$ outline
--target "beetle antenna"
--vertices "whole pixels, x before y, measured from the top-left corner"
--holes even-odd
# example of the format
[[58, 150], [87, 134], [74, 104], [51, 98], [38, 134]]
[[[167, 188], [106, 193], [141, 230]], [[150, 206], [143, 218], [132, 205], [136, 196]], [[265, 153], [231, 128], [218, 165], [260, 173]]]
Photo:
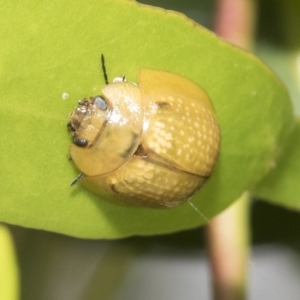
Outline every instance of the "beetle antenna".
[[106, 84], [109, 84], [108, 79], [108, 78], [105, 65], [105, 59], [103, 54], [101, 54], [101, 62], [103, 73], [103, 74], [105, 81]]
[[71, 183], [70, 186], [73, 186], [74, 185], [84, 177], [84, 174], [80, 173]]

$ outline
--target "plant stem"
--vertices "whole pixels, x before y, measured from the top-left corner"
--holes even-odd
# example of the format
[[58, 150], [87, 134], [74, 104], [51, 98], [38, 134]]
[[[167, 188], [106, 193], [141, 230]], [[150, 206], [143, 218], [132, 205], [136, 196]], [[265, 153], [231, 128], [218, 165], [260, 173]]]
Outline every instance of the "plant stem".
[[[248, 218], [249, 210], [249, 197], [246, 192], [243, 196], [224, 212], [213, 219], [207, 227], [207, 241], [212, 271], [214, 300], [246, 300], [246, 292], [248, 272], [249, 230]], [[255, 5], [254, 0], [217, 0], [217, 6], [215, 26], [215, 30], [216, 34], [230, 42], [245, 49], [251, 49], [253, 40], [253, 35], [255, 28]]]
[[217, 0], [216, 14], [214, 30], [216, 34], [230, 42], [241, 47], [245, 49], [251, 49], [252, 45], [254, 32], [255, 28], [256, 6], [254, 0]]
[[208, 248], [210, 259], [213, 278], [213, 291], [215, 300], [245, 300], [246, 298], [247, 275], [248, 257], [248, 244], [249, 240], [248, 219], [249, 202], [247, 193], [246, 193], [224, 212], [213, 219], [207, 227], [207, 232]]
[[8, 228], [4, 224], [0, 224], [0, 288], [0, 299], [6, 299], [15, 300], [19, 299], [20, 295], [19, 269], [12, 237], [10, 232]]

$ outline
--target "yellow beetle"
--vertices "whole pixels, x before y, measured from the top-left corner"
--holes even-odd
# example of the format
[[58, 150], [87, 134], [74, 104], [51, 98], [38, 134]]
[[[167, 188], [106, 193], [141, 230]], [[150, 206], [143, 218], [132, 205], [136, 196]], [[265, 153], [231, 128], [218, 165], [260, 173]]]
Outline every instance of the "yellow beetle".
[[[102, 90], [102, 96], [91, 97], [80, 100], [77, 107], [72, 114], [68, 127], [74, 142], [70, 147], [70, 156], [81, 173], [73, 183], [79, 180], [85, 187], [109, 201], [121, 204], [127, 204], [146, 207], [174, 207], [186, 201], [198, 191], [210, 176], [216, 163], [220, 147], [220, 134], [218, 125], [210, 99], [201, 87], [192, 81], [178, 74], [156, 69], [140, 68], [138, 75], [139, 85], [126, 81], [125, 76], [117, 78], [111, 83], [107, 83]], [[103, 65], [104, 73], [107, 80], [104, 64]]]

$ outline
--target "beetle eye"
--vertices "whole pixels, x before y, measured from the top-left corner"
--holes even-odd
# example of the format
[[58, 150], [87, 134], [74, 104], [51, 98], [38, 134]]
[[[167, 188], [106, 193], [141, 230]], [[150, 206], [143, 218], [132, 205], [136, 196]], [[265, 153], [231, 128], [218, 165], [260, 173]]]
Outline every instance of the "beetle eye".
[[79, 147], [86, 147], [88, 145], [88, 141], [86, 139], [82, 139], [74, 138], [73, 140], [75, 145], [77, 145]]
[[99, 96], [95, 96], [94, 98], [94, 102], [97, 106], [100, 109], [104, 111], [104, 109], [105, 111], [107, 107], [107, 103], [106, 101], [103, 97]]

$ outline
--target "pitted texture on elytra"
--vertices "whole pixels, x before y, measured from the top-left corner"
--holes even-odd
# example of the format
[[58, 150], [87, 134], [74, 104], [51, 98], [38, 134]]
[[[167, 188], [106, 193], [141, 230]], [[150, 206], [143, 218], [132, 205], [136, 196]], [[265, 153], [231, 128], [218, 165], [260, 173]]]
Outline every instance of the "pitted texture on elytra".
[[[113, 173], [101, 176], [90, 177], [88, 183], [98, 187], [102, 185], [103, 190], [100, 195], [109, 194], [109, 189], [115, 198], [119, 198], [129, 203], [142, 206], [161, 207], [161, 206], [172, 207], [177, 205], [188, 198], [203, 185], [206, 179], [201, 177], [189, 174], [182, 171], [177, 171], [164, 166], [148, 161], [141, 157], [133, 157], [129, 162]], [[111, 201], [113, 199], [107, 199]]]
[[214, 116], [201, 102], [191, 101], [177, 97], [167, 96], [169, 97], [161, 97], [156, 99], [155, 103], [164, 103], [164, 105], [151, 105], [149, 121], [149, 126], [143, 140], [143, 146], [152, 151], [180, 169], [195, 174], [203, 176], [209, 176], [217, 158], [219, 147], [219, 130]]

